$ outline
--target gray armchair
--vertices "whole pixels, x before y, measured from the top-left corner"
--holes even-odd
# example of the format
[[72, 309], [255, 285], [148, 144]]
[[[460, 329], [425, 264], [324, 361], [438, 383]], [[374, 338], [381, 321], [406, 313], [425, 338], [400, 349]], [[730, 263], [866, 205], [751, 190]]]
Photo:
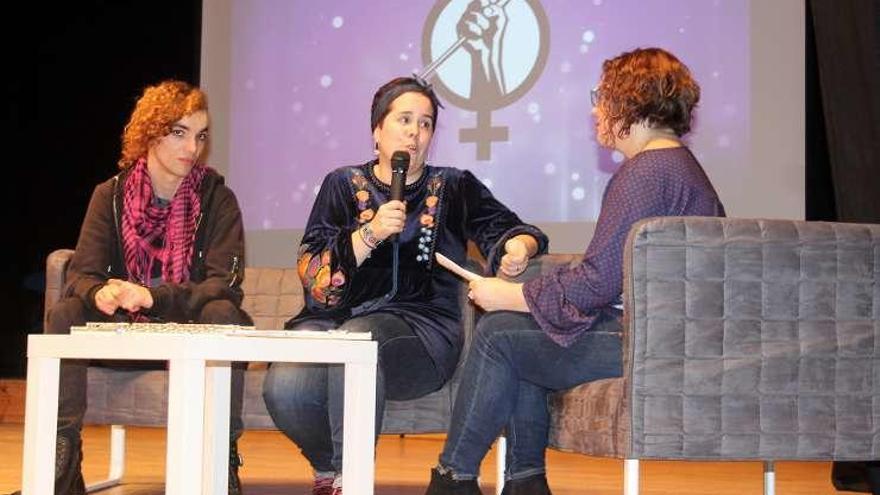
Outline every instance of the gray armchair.
[[[624, 377], [584, 384], [551, 399], [551, 445], [556, 448], [590, 455], [625, 458], [625, 494], [638, 493], [638, 459], [723, 460], [765, 460], [765, 493], [773, 493], [773, 460], [880, 460], [880, 226], [777, 220], [694, 218], [653, 218], [634, 225], [625, 250], [624, 285]], [[554, 259], [558, 263], [577, 263], [576, 257]]]

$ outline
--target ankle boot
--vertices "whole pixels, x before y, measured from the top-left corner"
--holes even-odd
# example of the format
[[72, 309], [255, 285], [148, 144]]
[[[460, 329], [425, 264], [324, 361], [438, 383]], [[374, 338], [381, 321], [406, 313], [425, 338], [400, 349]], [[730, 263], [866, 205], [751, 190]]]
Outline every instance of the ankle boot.
[[453, 479], [452, 472], [448, 471], [442, 474], [438, 468], [433, 468], [431, 472], [431, 481], [424, 495], [482, 495], [476, 480], [457, 480]]
[[243, 465], [242, 457], [238, 452], [236, 440], [231, 440], [229, 450], [229, 464], [228, 487], [228, 495], [241, 495], [242, 493], [240, 479], [238, 473], [239, 467]]
[[[55, 474], [55, 495], [85, 495], [86, 491], [81, 469], [82, 454], [80, 437], [79, 432], [59, 431], [56, 441]], [[19, 490], [9, 495], [22, 495]]]
[[525, 478], [516, 480], [512, 480], [505, 482], [501, 495], [552, 495], [548, 485], [545, 473], [541, 473]]

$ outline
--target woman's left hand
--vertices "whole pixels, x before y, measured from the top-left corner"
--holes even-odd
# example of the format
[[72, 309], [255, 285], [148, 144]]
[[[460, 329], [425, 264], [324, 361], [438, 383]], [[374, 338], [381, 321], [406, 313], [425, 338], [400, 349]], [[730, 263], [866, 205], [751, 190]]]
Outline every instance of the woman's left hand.
[[487, 311], [509, 310], [511, 311], [530, 312], [525, 300], [522, 289], [523, 284], [519, 283], [514, 283], [494, 277], [482, 278], [470, 282], [468, 296], [475, 303]]
[[509, 277], [514, 277], [522, 273], [528, 265], [529, 257], [529, 250], [525, 243], [518, 237], [514, 237], [505, 242], [505, 253], [501, 259], [500, 264], [501, 273]]

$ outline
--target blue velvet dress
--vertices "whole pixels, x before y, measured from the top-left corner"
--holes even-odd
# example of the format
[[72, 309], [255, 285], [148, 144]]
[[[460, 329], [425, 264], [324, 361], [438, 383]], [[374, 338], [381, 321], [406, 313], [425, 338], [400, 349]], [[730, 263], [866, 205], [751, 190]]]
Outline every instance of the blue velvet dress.
[[300, 314], [286, 323], [288, 328], [312, 318], [335, 321], [340, 324], [351, 317], [378, 311], [390, 312], [405, 320], [421, 340], [440, 373], [448, 380], [455, 367], [462, 345], [459, 303], [460, 280], [435, 262], [434, 253], [438, 252], [463, 265], [467, 256], [467, 241], [471, 240], [486, 259], [489, 271], [494, 272], [504, 253], [504, 241], [519, 234], [531, 234], [539, 243], [539, 253], [547, 252], [547, 237], [537, 228], [527, 224], [495, 198], [487, 188], [469, 172], [449, 167], [425, 166], [422, 176], [414, 183], [405, 186], [404, 197], [407, 207], [406, 225], [399, 237], [398, 288], [393, 298], [385, 299], [393, 284], [393, 243], [383, 241], [358, 268], [351, 243], [352, 232], [371, 219], [380, 205], [389, 200], [390, 188], [375, 177], [373, 171], [376, 160], [362, 165], [335, 169], [325, 177], [312, 209], [298, 254], [298, 271], [304, 287], [306, 305]]

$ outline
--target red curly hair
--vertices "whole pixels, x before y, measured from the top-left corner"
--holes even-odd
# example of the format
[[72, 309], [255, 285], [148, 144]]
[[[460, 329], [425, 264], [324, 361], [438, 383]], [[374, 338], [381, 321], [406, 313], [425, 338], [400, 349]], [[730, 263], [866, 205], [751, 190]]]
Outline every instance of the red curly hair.
[[182, 81], [168, 80], [153, 86], [147, 87], [135, 106], [130, 119], [123, 132], [121, 158], [118, 163], [120, 168], [130, 167], [140, 158], [146, 157], [148, 149], [156, 140], [168, 134], [171, 130], [171, 125], [184, 117], [201, 110], [207, 110], [207, 97], [200, 89]]
[[641, 121], [653, 128], [669, 128], [679, 137], [689, 132], [691, 128], [692, 112], [700, 99], [700, 87], [691, 75], [690, 70], [672, 54], [660, 48], [639, 48], [603, 62], [603, 74], [598, 90], [600, 95], [599, 102], [609, 122], [606, 132], [613, 133], [613, 129], [618, 125], [618, 138], [626, 138], [632, 125]]

